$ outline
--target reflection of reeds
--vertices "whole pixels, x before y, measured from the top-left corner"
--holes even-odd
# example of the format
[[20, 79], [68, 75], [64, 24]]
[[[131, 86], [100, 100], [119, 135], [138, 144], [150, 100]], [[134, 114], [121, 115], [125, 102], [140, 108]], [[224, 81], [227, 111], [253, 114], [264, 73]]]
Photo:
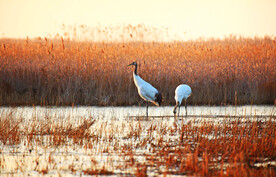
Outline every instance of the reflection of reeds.
[[121, 43], [106, 43], [72, 42], [64, 39], [59, 40], [41, 39], [33, 40], [27, 39], [26, 41], [1, 39], [0, 60], [0, 105], [69, 105], [73, 103], [77, 105], [128, 105], [137, 104], [137, 92], [132, 80], [131, 69], [125, 66], [136, 59], [140, 65], [139, 74], [162, 92], [164, 96], [165, 105], [174, 104], [174, 89], [181, 83], [189, 84], [193, 90], [193, 94], [190, 99], [190, 103], [195, 104], [264, 104], [274, 104], [276, 91], [276, 84], [275, 39], [267, 37], [250, 39], [244, 38], [237, 39], [234, 37], [223, 40], [162, 43], [147, 43], [143, 42]]
[[[0, 137], [1, 151], [0, 166], [5, 172], [7, 154], [5, 149], [11, 148], [15, 145], [20, 145], [19, 148], [27, 146], [31, 154], [36, 154], [38, 147], [44, 148], [44, 151], [49, 151], [54, 148], [54, 154], [50, 152], [46, 157], [48, 162], [43, 162], [43, 159], [35, 156], [33, 161], [35, 165], [34, 171], [44, 174], [54, 170], [59, 171], [58, 166], [60, 156], [55, 156], [64, 151], [65, 146], [84, 150], [90, 158], [89, 166], [84, 167], [74, 165], [74, 161], [65, 169], [73, 173], [80, 172], [90, 175], [116, 175], [115, 169], [119, 169], [118, 174], [134, 174], [138, 176], [145, 176], [150, 173], [159, 174], [165, 174], [207, 176], [275, 176], [275, 159], [276, 155], [275, 128], [275, 116], [264, 119], [256, 120], [251, 119], [244, 123], [240, 118], [233, 120], [227, 119], [221, 124], [201, 120], [199, 124], [194, 124], [192, 120], [186, 124], [180, 125], [176, 123], [170, 124], [165, 121], [156, 122], [154, 121], [147, 121], [115, 122], [108, 126], [106, 122], [98, 122], [94, 120], [80, 118], [78, 126], [74, 122], [56, 122], [57, 117], [47, 117], [38, 119], [35, 117], [30, 121], [17, 120], [12, 113], [8, 114], [2, 113], [0, 121]], [[17, 161], [17, 169], [21, 169], [24, 174], [25, 167], [30, 164], [24, 160], [22, 161]], [[95, 158], [98, 156], [107, 156], [107, 161], [103, 163]], [[23, 159], [28, 157], [23, 152]], [[82, 158], [77, 155], [74, 155], [77, 159]], [[16, 153], [21, 150], [20, 148], [14, 152]], [[83, 164], [79, 159], [78, 164]], [[262, 165], [256, 166], [257, 163]], [[121, 160], [118, 161], [119, 156]]]

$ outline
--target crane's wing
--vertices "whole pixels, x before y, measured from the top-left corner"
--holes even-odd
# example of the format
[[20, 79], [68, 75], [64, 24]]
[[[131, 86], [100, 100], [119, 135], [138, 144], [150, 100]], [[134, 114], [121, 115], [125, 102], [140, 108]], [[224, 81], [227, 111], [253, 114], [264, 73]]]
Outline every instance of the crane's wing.
[[144, 85], [140, 87], [141, 96], [140, 94], [140, 96], [149, 101], [153, 103], [157, 106], [160, 106], [162, 104], [163, 98], [161, 93], [155, 88], [152, 85], [148, 84], [144, 84]]
[[177, 93], [178, 97], [182, 98], [186, 98], [192, 93], [188, 90], [182, 90], [184, 91], [180, 92]]
[[186, 99], [191, 95], [191, 88], [187, 85], [180, 85], [180, 87], [179, 85], [175, 91], [175, 100], [180, 102], [180, 104], [183, 98]]
[[157, 89], [150, 85], [151, 84], [145, 83], [147, 84], [142, 84], [144, 85], [140, 86], [140, 91], [143, 97], [144, 97], [148, 100], [150, 101], [154, 101], [155, 99], [155, 94], [158, 93]]
[[142, 78], [137, 75], [133, 75], [135, 84], [138, 89], [139, 95], [145, 100], [150, 101], [158, 106], [161, 105], [163, 99], [162, 98], [162, 94], [155, 88], [150, 84], [142, 79]]

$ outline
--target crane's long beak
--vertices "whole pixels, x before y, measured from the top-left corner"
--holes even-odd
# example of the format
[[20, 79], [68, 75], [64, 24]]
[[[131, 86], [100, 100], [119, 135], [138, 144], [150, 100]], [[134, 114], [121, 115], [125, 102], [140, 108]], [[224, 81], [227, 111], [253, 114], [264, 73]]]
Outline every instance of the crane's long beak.
[[127, 66], [135, 65], [132, 63], [128, 65]]

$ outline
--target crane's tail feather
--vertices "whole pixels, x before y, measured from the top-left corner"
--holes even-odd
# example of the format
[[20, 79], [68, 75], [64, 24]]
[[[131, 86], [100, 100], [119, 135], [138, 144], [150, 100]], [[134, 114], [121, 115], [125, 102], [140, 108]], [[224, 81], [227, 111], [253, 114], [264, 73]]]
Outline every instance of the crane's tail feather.
[[155, 102], [159, 104], [156, 105], [159, 106], [162, 104], [163, 100], [162, 94], [159, 92], [155, 94]]

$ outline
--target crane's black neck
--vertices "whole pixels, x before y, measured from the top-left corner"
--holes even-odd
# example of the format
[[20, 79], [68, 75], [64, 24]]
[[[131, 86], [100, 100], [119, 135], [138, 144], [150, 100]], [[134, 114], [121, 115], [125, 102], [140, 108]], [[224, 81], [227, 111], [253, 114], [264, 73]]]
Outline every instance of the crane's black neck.
[[137, 66], [138, 68], [137, 63], [135, 63], [135, 67], [134, 74], [137, 75]]

